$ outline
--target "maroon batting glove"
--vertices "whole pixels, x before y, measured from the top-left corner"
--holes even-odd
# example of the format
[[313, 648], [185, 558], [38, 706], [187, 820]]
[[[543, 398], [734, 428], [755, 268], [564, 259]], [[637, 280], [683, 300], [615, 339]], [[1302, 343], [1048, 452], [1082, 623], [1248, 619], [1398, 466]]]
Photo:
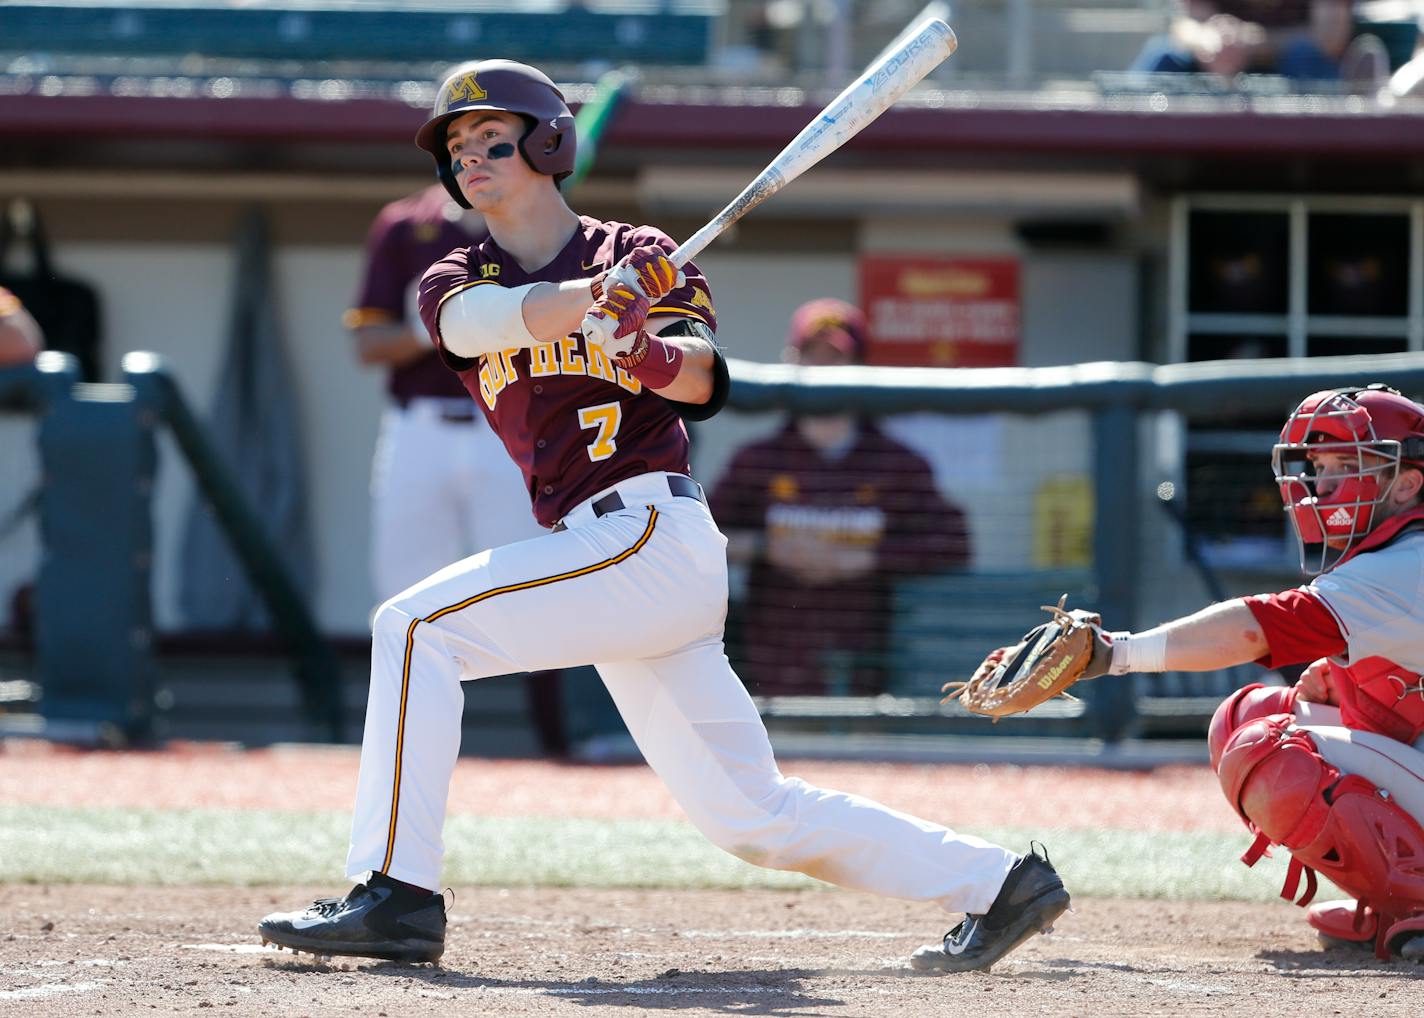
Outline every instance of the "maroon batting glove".
[[685, 283], [685, 277], [662, 248], [652, 245], [637, 247], [610, 269], [600, 273], [591, 280], [591, 288], [596, 301], [615, 284], [622, 284], [655, 302]]
[[593, 304], [585, 314], [582, 329], [586, 342], [600, 346], [609, 357], [615, 359], [632, 354], [641, 341], [645, 346], [647, 341], [644, 331], [650, 306], [648, 299], [626, 286], [613, 282], [607, 292]]

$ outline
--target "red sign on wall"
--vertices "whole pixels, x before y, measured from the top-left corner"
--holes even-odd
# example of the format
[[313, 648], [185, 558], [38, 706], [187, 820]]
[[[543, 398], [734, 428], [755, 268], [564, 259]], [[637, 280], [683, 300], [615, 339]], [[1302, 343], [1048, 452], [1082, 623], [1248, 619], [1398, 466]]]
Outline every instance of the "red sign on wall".
[[1009, 366], [1017, 364], [1020, 335], [1019, 264], [1015, 259], [975, 259], [935, 256], [864, 255], [860, 261], [860, 301], [868, 317], [871, 338], [866, 363], [903, 366], [968, 367]]

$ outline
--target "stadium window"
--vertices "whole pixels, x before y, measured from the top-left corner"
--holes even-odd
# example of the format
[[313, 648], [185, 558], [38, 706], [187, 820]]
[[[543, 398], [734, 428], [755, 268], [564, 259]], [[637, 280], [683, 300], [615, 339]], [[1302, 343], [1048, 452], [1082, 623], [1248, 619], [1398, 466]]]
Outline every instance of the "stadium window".
[[1345, 336], [1330, 335], [1320, 336], [1313, 335], [1307, 339], [1307, 356], [1339, 356], [1352, 355], [1356, 356], [1407, 352], [1408, 342], [1403, 335], [1395, 337]]
[[1286, 314], [1289, 306], [1289, 217], [1283, 212], [1211, 211], [1192, 211], [1189, 224], [1190, 242], [1188, 308], [1192, 314]]
[[1308, 273], [1307, 306], [1309, 315], [1404, 317], [1409, 313], [1408, 270], [1410, 253], [1409, 220], [1407, 213], [1394, 214], [1315, 212], [1308, 216]]
[[1288, 340], [1285, 334], [1193, 333], [1188, 337], [1188, 361], [1273, 358], [1286, 356], [1288, 352]]

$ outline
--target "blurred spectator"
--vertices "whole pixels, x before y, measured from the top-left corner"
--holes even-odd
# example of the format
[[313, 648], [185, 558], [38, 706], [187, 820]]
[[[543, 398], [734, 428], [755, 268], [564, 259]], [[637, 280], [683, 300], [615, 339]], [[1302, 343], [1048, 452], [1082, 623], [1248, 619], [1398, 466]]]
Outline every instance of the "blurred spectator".
[[[938, 493], [927, 461], [880, 431], [873, 422], [847, 414], [791, 417], [776, 434], [738, 451], [711, 499], [713, 514], [728, 537], [728, 558], [751, 565], [741, 619], [741, 657], [736, 666], [751, 692], [760, 695], [874, 694], [885, 690], [893, 584], [898, 577], [963, 568], [970, 554], [964, 514]], [[867, 323], [859, 310], [839, 300], [820, 299], [801, 306], [792, 317], [785, 358], [802, 365], [849, 365], [863, 361]]]
[[37, 324], [15, 296], [7, 289], [0, 287], [0, 368], [31, 362], [43, 345], [41, 332]]
[[1382, 84], [1389, 75], [1388, 57], [1383, 43], [1374, 35], [1357, 35], [1351, 0], [1185, 0], [1180, 16], [1173, 21], [1169, 34], [1150, 39], [1132, 66], [1132, 70], [1155, 73], [1170, 72], [1208, 73], [1230, 78], [1242, 72], [1272, 73], [1303, 81], [1340, 81], [1371, 90]]
[[[455, 248], [477, 243], [487, 235], [480, 214], [458, 206], [439, 183], [382, 208], [367, 234], [365, 268], [354, 306], [342, 319], [354, 338], [361, 363], [385, 367], [390, 405], [383, 415], [372, 471], [372, 582], [379, 603], [450, 564], [481, 551], [541, 535], [545, 531], [534, 521], [521, 473], [460, 382], [440, 360], [415, 311], [415, 293], [424, 271]], [[542, 750], [551, 755], [566, 754], [558, 672], [531, 674], [528, 684], [530, 707]]]

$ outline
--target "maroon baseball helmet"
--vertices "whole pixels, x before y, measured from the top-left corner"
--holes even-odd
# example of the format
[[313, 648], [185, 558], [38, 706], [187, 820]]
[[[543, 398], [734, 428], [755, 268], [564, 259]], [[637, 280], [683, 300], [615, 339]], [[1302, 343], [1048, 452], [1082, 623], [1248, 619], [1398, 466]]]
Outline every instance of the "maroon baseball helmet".
[[536, 172], [551, 176], [559, 183], [573, 171], [576, 152], [575, 120], [561, 92], [550, 78], [531, 66], [510, 60], [494, 59], [464, 64], [454, 69], [441, 84], [431, 116], [414, 137], [417, 145], [433, 155], [439, 180], [462, 207], [471, 207], [455, 181], [450, 157], [445, 145], [449, 121], [471, 111], [488, 110], [518, 113], [529, 125], [518, 146], [523, 157]]

